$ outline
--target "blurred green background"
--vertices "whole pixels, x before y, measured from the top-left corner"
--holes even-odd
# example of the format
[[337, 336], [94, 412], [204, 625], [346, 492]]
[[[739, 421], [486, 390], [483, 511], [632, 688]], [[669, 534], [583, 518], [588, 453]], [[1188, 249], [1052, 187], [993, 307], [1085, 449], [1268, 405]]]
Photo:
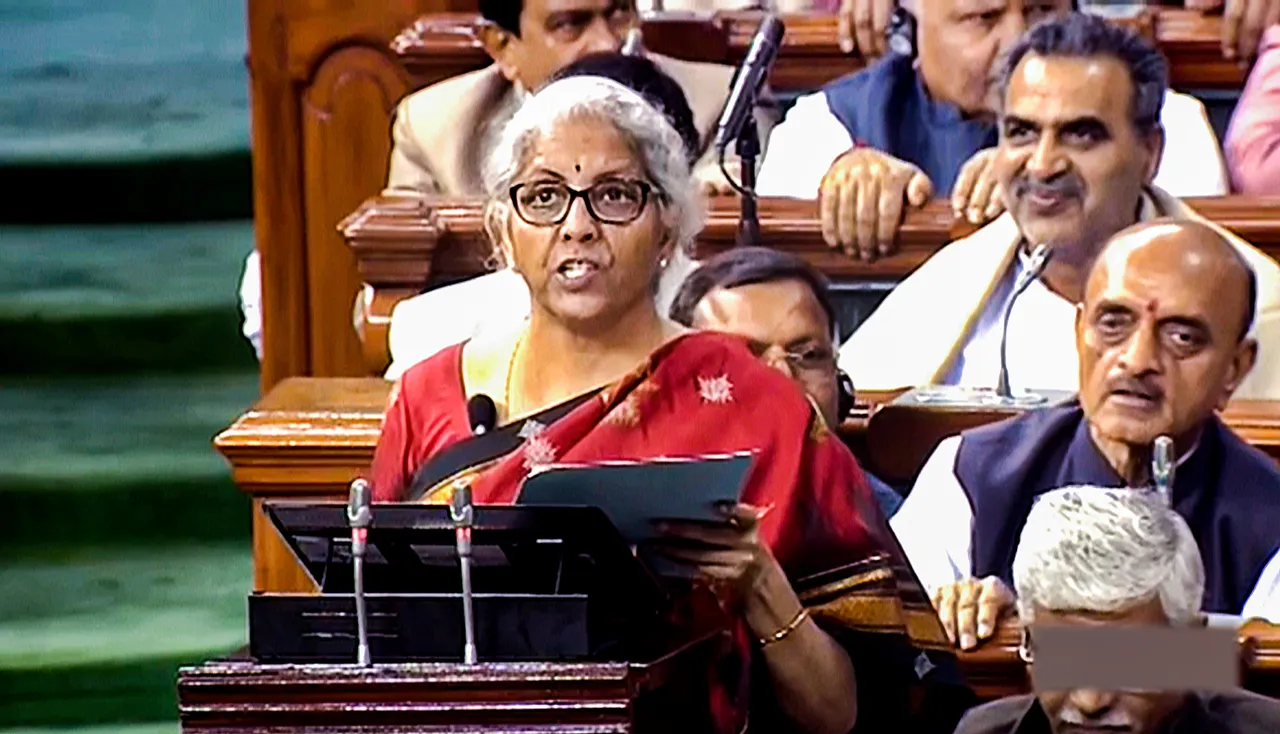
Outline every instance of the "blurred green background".
[[244, 4], [242, 0], [0, 0], [0, 302], [0, 573], [0, 733], [81, 731], [128, 734], [171, 734], [178, 730], [174, 686], [176, 667], [229, 652], [245, 643], [245, 596], [251, 584], [248, 501], [236, 491], [210, 440], [258, 396], [256, 360], [240, 332], [237, 292], [244, 258], [253, 247]]

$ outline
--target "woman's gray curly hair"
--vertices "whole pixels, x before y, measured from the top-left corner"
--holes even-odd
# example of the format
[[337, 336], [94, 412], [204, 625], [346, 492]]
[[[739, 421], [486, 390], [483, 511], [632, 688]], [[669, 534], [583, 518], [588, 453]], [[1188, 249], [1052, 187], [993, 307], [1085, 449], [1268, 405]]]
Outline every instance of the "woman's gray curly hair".
[[571, 118], [598, 119], [613, 125], [623, 136], [638, 156], [646, 175], [661, 197], [654, 197], [676, 249], [675, 257], [688, 254], [693, 240], [703, 227], [705, 206], [698, 186], [691, 175], [682, 139], [664, 115], [629, 88], [603, 77], [581, 76], [555, 81], [528, 98], [507, 124], [485, 166], [484, 181], [488, 200], [485, 213], [485, 227], [496, 247], [506, 235], [513, 211], [509, 191], [528, 164], [538, 140], [551, 132], [558, 122]]
[[1089, 487], [1067, 487], [1045, 493], [1036, 499], [1023, 529], [1013, 564], [1013, 577], [1021, 625], [1031, 625], [1035, 608], [1076, 611], [1114, 612], [1158, 597], [1166, 617], [1175, 625], [1190, 625], [1199, 619], [1205, 580], [1200, 550], [1185, 520], [1154, 490]]

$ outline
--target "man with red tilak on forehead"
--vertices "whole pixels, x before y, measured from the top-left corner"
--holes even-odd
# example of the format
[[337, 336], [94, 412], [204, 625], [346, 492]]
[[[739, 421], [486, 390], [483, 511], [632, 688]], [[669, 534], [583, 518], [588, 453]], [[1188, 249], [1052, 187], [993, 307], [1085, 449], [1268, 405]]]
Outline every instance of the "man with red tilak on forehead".
[[1035, 497], [1061, 486], [1143, 487], [1151, 485], [1153, 442], [1163, 435], [1173, 440], [1176, 463], [1169, 502], [1191, 527], [1205, 562], [1205, 612], [1280, 620], [1280, 470], [1273, 459], [1242, 441], [1216, 416], [1258, 361], [1259, 345], [1251, 336], [1256, 282], [1251, 266], [1218, 230], [1202, 222], [1162, 219], [1129, 227], [1112, 238], [1090, 272], [1075, 323], [1080, 389], [1077, 399], [944, 439], [924, 466], [910, 495], [891, 522], [908, 560], [931, 594], [944, 626], [967, 649], [993, 633], [999, 614], [1012, 606], [1012, 565], [1020, 535]]

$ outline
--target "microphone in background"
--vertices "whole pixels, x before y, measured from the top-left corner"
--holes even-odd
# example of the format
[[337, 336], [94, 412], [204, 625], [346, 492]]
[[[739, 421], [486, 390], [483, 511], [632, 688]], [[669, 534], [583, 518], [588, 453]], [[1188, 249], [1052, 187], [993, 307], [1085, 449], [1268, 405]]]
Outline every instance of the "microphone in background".
[[497, 422], [497, 411], [495, 403], [488, 395], [478, 394], [469, 399], [467, 406], [467, 414], [473, 435], [483, 435], [493, 430]]
[[1151, 473], [1156, 488], [1168, 506], [1172, 506], [1172, 498], [1173, 486], [1176, 468], [1176, 460], [1174, 456], [1174, 444], [1171, 437], [1162, 435], [1154, 440]]
[[471, 569], [472, 533], [474, 515], [470, 484], [463, 482], [454, 487], [450, 505], [450, 516], [455, 529], [455, 540], [461, 571], [464, 630], [464, 664], [473, 665], [477, 663], [477, 654], [475, 642]]
[[[740, 216], [737, 237], [738, 246], [758, 246], [761, 241], [755, 188], [756, 182], [756, 163], [761, 150], [760, 138], [754, 114], [762, 86], [776, 57], [785, 32], [784, 24], [776, 14], [766, 15], [753, 39], [743, 64], [737, 71], [729, 96], [718, 123], [714, 144], [717, 151], [720, 170], [725, 179], [740, 195]], [[738, 182], [726, 167], [727, 144], [734, 140], [740, 165]]]
[[1012, 293], [1002, 316], [1002, 334], [1000, 344], [1000, 368], [996, 391], [998, 398], [1012, 402], [1013, 397], [1009, 382], [1007, 359], [1008, 328], [1013, 308], [1019, 296], [1044, 272], [1052, 257], [1052, 248], [1044, 243], [1035, 247], [1023, 269], [1016, 278]]
[[621, 54], [631, 56], [643, 56], [645, 52], [643, 41], [643, 33], [640, 26], [636, 26], [629, 31], [621, 48]]
[[737, 73], [729, 97], [718, 124], [715, 140], [715, 147], [722, 152], [742, 131], [743, 125], [752, 115], [759, 92], [777, 55], [786, 27], [776, 14], [768, 14], [763, 20], [749, 48], [746, 58]]
[[356, 608], [358, 641], [357, 650], [357, 664], [361, 666], [370, 666], [371, 660], [368, 638], [367, 613], [365, 604], [364, 583], [364, 562], [367, 549], [367, 533], [373, 519], [370, 504], [371, 488], [369, 482], [361, 477], [350, 484], [347, 512], [348, 519], [351, 530], [351, 549], [353, 565], [353, 589]]

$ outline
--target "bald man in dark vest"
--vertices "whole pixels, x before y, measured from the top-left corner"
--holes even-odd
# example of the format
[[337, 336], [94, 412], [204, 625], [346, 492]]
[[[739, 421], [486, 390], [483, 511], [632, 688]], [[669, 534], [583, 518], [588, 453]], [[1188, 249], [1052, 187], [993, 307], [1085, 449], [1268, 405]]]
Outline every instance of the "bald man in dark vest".
[[1153, 441], [1162, 436], [1173, 438], [1177, 463], [1171, 503], [1192, 529], [1206, 564], [1205, 612], [1280, 620], [1280, 470], [1271, 458], [1242, 441], [1216, 416], [1254, 365], [1259, 347], [1249, 335], [1256, 285], [1250, 266], [1216, 229], [1196, 221], [1153, 220], [1124, 230], [1110, 240], [1089, 276], [1074, 328], [1080, 365], [1079, 396], [1061, 405], [1033, 411], [944, 440], [927, 462], [892, 525], [911, 564], [931, 594], [943, 623], [965, 649], [993, 633], [999, 614], [1011, 606], [1011, 568], [1021, 530], [1036, 497], [1059, 486], [1149, 487]]

